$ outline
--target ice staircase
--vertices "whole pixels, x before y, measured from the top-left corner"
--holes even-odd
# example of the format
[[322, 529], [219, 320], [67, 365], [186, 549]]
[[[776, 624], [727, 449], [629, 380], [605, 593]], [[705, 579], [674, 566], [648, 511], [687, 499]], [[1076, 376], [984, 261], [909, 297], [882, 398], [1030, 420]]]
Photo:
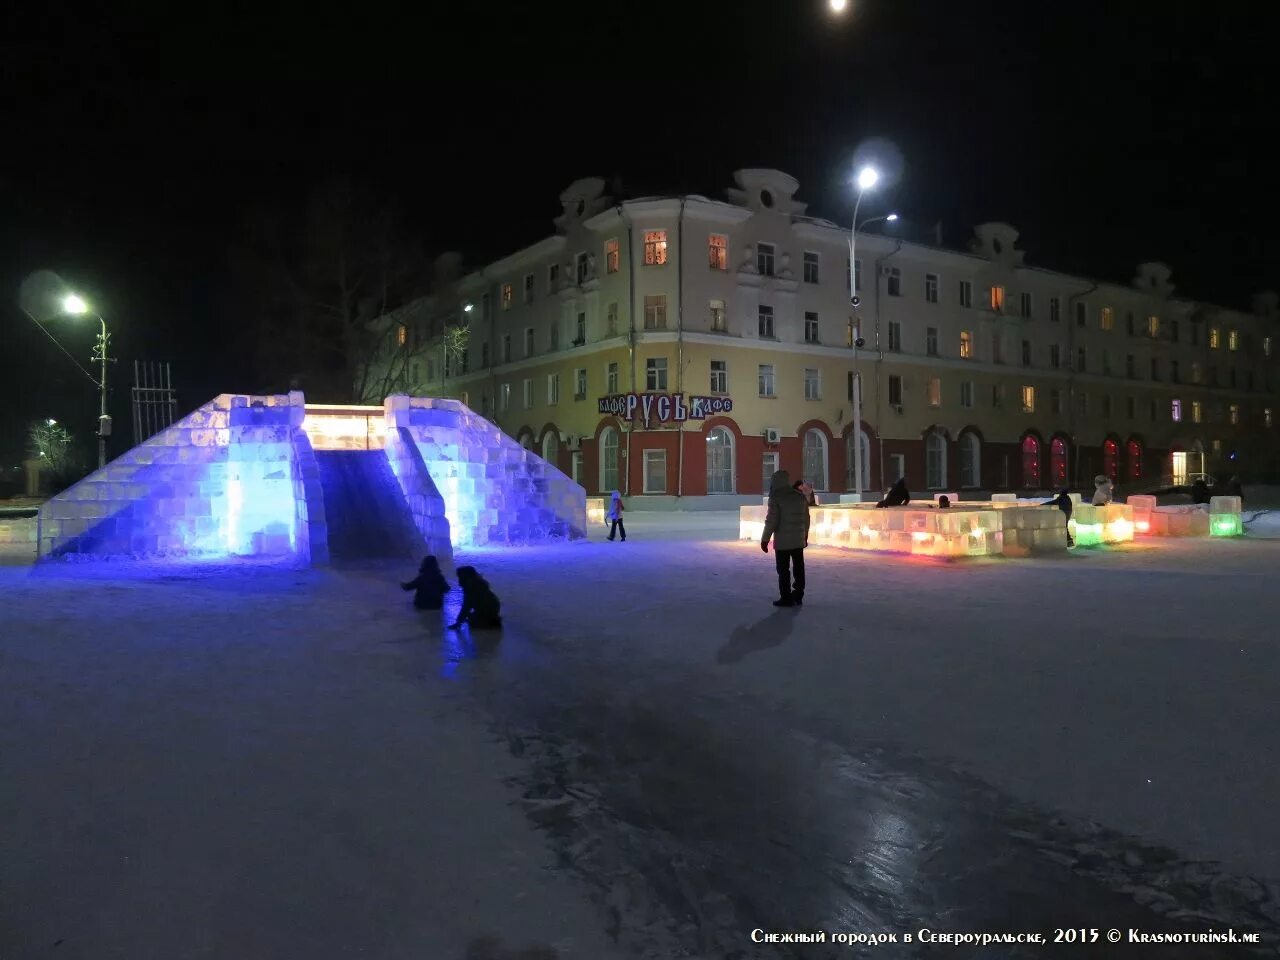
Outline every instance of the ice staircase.
[[384, 449], [366, 450], [321, 450], [315, 452], [324, 503], [330, 557], [335, 561], [387, 558], [419, 559], [426, 551], [426, 545], [416, 526]]

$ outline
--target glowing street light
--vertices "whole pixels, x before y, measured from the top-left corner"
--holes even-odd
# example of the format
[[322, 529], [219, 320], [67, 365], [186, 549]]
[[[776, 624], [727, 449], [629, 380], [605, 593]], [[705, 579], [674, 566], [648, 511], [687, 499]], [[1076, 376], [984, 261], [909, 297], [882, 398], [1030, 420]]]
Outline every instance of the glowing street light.
[[100, 400], [98, 439], [98, 469], [104, 468], [106, 461], [106, 438], [111, 432], [111, 420], [107, 412], [107, 373], [109, 337], [105, 320], [99, 315], [93, 314], [88, 303], [81, 297], [73, 292], [69, 292], [62, 297], [61, 308], [64, 314], [72, 316], [95, 315], [100, 323], [100, 331], [95, 347], [94, 353], [91, 359], [101, 363], [101, 375], [98, 383]]
[[62, 309], [65, 314], [75, 316], [83, 315], [88, 312], [88, 304], [79, 296], [73, 293], [70, 293], [63, 297], [61, 303]]
[[472, 312], [474, 308], [474, 304], [470, 303], [466, 303], [463, 307], [463, 312], [468, 314]]
[[829, 0], [829, 4], [831, 11], [838, 14], [844, 12], [847, 7], [847, 0]]
[[865, 166], [859, 172], [857, 176], [856, 182], [859, 192], [874, 188], [880, 179], [879, 174], [872, 166]]

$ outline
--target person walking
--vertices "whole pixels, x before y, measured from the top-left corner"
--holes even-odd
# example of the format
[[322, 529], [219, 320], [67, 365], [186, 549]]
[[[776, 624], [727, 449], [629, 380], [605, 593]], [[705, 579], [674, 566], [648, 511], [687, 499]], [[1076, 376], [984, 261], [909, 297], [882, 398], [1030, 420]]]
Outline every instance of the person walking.
[[622, 517], [624, 510], [620, 492], [614, 489], [611, 495], [611, 501], [609, 509], [606, 515], [606, 519], [611, 525], [608, 540], [613, 542], [616, 535], [620, 533], [622, 543], [626, 540], [626, 532]]
[[768, 554], [770, 539], [773, 542], [780, 597], [773, 605], [780, 607], [802, 606], [806, 585], [803, 551], [807, 546], [810, 523], [809, 506], [804, 494], [792, 487], [788, 471], [780, 470], [774, 473], [771, 480], [766, 520], [761, 541], [761, 550]]

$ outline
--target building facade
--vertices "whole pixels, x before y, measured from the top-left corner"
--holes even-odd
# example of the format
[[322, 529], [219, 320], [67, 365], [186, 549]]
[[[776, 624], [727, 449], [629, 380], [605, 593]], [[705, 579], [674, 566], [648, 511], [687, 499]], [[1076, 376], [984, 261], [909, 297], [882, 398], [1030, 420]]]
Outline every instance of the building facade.
[[[555, 235], [473, 273], [444, 278], [436, 294], [388, 321], [389, 359], [421, 345], [421, 360], [402, 362], [404, 390], [460, 398], [594, 493], [694, 498], [760, 495], [777, 467], [833, 493], [853, 490], [854, 443], [862, 444], [863, 489], [877, 493], [903, 475], [912, 491], [1039, 490], [1091, 483], [1102, 472], [1131, 489], [1208, 472], [1261, 476], [1276, 471], [1274, 423], [1280, 306], [1274, 294], [1258, 295], [1251, 313], [1176, 298], [1168, 266], [1141, 264], [1129, 287], [1026, 266], [1013, 227], [995, 222], [979, 226], [967, 252], [860, 233], [851, 265], [847, 227], [806, 215], [794, 179], [776, 170], [741, 170], [726, 203], [692, 195], [612, 202], [597, 179], [580, 180], [564, 192]], [[861, 381], [861, 424], [852, 423], [854, 364]], [[859, 304], [850, 308], [849, 270], [857, 279]]]

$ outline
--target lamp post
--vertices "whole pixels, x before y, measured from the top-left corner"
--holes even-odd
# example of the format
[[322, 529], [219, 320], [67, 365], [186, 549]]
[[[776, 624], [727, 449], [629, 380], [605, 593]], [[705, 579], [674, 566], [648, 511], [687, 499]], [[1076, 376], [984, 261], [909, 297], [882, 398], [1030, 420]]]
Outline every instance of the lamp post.
[[[880, 175], [873, 167], [865, 166], [859, 172], [856, 178], [857, 194], [851, 226], [849, 245], [849, 274], [851, 314], [850, 319], [850, 336], [852, 355], [852, 403], [854, 452], [853, 463], [855, 498], [860, 503], [863, 495], [861, 435], [861, 381], [857, 363], [859, 347], [864, 343], [860, 335], [857, 313], [859, 302], [857, 291], [858, 274], [856, 256], [856, 236], [858, 228], [858, 211], [864, 192], [875, 187]], [[884, 216], [885, 220], [896, 219], [896, 214]], [[868, 219], [862, 226], [874, 221]]]
[[64, 313], [72, 316], [93, 315], [100, 321], [100, 331], [96, 341], [91, 361], [101, 362], [101, 375], [98, 383], [100, 404], [98, 435], [98, 468], [104, 468], [106, 461], [106, 438], [111, 432], [111, 420], [107, 412], [107, 367], [109, 360], [109, 336], [106, 323], [100, 314], [92, 312], [84, 299], [73, 293], [69, 293], [61, 300], [61, 306]]

